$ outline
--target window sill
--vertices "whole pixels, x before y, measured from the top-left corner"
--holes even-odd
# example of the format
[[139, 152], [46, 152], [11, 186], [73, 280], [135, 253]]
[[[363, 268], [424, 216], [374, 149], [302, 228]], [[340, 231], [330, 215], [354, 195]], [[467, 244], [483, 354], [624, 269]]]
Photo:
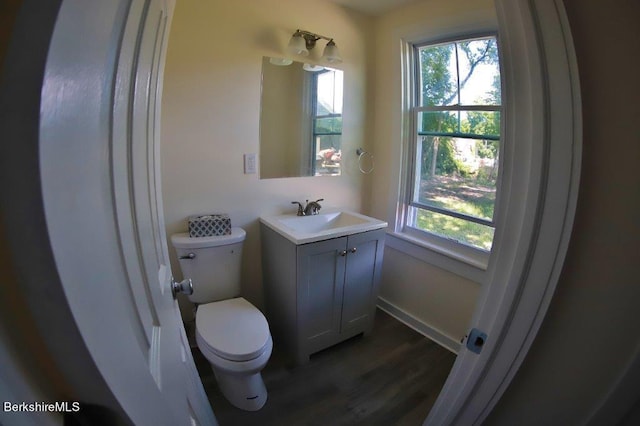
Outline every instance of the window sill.
[[424, 262], [438, 267], [475, 282], [482, 284], [485, 280], [486, 271], [490, 254], [479, 250], [470, 249], [463, 253], [455, 249], [460, 244], [448, 241], [442, 242], [436, 241], [437, 237], [428, 240], [424, 238], [419, 238], [408, 233], [392, 232], [388, 232], [386, 242], [387, 246]]

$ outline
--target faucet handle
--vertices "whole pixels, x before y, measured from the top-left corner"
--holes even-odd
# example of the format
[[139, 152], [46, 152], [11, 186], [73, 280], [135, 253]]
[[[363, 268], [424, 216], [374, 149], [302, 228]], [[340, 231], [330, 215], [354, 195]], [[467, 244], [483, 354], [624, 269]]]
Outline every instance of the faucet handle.
[[307, 200], [307, 204], [304, 210], [304, 215], [306, 216], [319, 214], [319, 210], [321, 209], [321, 204], [320, 206], [319, 201], [323, 201], [325, 199], [317, 199], [319, 200], [308, 202]]
[[292, 201], [291, 204], [297, 204], [298, 206], [297, 215], [300, 216], [304, 216], [304, 208], [301, 203], [296, 201]]

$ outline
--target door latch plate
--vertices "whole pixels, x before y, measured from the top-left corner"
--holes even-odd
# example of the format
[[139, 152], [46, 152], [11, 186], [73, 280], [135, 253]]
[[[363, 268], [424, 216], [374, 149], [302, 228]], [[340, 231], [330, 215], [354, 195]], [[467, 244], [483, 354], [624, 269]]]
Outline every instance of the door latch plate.
[[480, 353], [485, 342], [487, 338], [487, 334], [475, 328], [471, 330], [467, 339], [466, 346], [471, 352], [478, 354]]

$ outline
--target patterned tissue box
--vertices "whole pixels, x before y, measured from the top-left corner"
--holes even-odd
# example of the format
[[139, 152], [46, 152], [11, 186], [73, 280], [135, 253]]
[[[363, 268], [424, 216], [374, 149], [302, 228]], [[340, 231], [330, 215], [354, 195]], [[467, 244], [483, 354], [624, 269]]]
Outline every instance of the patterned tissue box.
[[188, 218], [189, 237], [209, 237], [214, 236], [229, 235], [232, 233], [231, 228], [231, 222], [228, 214], [212, 214], [208, 215], [194, 216]]

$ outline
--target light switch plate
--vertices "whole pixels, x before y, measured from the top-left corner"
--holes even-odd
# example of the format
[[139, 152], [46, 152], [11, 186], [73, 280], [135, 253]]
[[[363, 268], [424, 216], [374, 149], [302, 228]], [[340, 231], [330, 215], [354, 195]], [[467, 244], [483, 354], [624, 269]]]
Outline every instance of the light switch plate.
[[254, 153], [247, 153], [249, 154], [244, 154], [244, 173], [247, 174], [255, 174], [256, 172], [256, 154]]

